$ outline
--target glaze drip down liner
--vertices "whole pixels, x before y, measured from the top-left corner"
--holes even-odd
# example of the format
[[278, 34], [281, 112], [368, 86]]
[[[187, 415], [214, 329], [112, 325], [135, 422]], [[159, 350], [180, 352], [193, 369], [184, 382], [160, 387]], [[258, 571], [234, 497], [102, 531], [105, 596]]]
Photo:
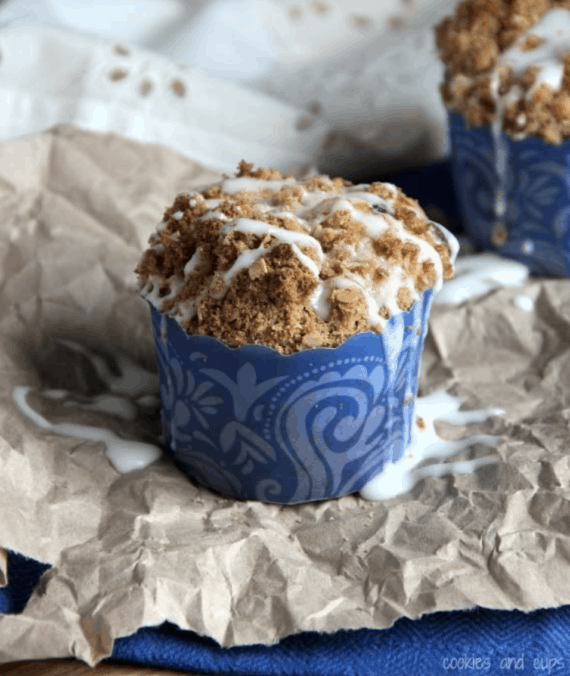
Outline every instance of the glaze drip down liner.
[[159, 313], [151, 304], [151, 311], [162, 402], [162, 428], [165, 447], [183, 470], [199, 483], [232, 498], [281, 503], [295, 503], [334, 498], [358, 491], [388, 464], [400, 459], [410, 441], [420, 361], [433, 294], [429, 288], [411, 310], [392, 316], [381, 335], [370, 332], [355, 335], [336, 348], [316, 348], [285, 356], [261, 344], [231, 348], [208, 336], [188, 336], [176, 321]]
[[[505, 175], [501, 177], [497, 167], [494, 136], [491, 126], [470, 128], [460, 113], [449, 113], [449, 126], [452, 152], [451, 156], [454, 185], [467, 233], [487, 250], [524, 263], [533, 274], [570, 276], [570, 140], [559, 146], [548, 144], [535, 136], [515, 141], [501, 131], [501, 144], [506, 152]], [[501, 183], [505, 185], [506, 212], [500, 219], [496, 216], [494, 206], [498, 187]]]

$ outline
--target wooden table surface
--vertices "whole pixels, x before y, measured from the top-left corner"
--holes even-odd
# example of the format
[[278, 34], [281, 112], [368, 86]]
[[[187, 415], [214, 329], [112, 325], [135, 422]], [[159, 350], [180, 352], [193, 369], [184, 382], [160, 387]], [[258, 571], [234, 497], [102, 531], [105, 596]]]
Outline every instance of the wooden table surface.
[[105, 662], [100, 664], [96, 668], [91, 668], [81, 662], [65, 660], [48, 660], [39, 662], [20, 662], [5, 664], [0, 664], [0, 675], [5, 676], [200, 676], [192, 673], [151, 668], [119, 665]]

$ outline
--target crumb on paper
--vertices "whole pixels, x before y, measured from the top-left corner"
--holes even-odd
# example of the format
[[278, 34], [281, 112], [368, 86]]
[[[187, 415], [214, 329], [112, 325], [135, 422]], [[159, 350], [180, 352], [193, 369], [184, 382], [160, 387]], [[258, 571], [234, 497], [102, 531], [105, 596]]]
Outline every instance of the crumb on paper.
[[113, 48], [113, 52], [118, 55], [123, 56], [128, 56], [130, 52], [127, 48], [122, 45], [117, 45]]
[[423, 430], [426, 428], [426, 424], [424, 419], [420, 416], [417, 416], [416, 419], [416, 424], [419, 430]]

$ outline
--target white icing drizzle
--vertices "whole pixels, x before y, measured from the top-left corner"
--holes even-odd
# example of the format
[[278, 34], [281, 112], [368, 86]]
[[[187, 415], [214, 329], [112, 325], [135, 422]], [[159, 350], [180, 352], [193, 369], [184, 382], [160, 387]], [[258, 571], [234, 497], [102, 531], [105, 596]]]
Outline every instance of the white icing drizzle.
[[310, 270], [317, 279], [319, 279], [320, 271], [319, 267], [312, 258], [305, 254], [301, 251], [297, 244], [293, 243], [292, 242], [291, 247], [293, 251], [301, 263]]
[[455, 263], [456, 277], [446, 281], [438, 294], [434, 296], [434, 304], [460, 304], [466, 301], [486, 294], [493, 290], [501, 288], [514, 288], [523, 287], [529, 276], [529, 270], [524, 264], [492, 254], [478, 254], [478, 255], [459, 257]]
[[220, 220], [225, 221], [229, 220], [225, 214], [220, 211], [215, 210], [211, 210], [207, 212], [202, 216], [200, 216], [197, 220], [201, 221], [214, 220]]
[[200, 261], [201, 250], [199, 247], [184, 266], [184, 275], [188, 275], [196, 269]]
[[[506, 65], [513, 69], [515, 77], [523, 75], [528, 66], [535, 65], [540, 68], [536, 81], [531, 89], [527, 94], [528, 99], [540, 84], [548, 84], [555, 91], [559, 90], [562, 83], [564, 66], [563, 61], [563, 55], [570, 47], [570, 11], [565, 8], [553, 8], [548, 11], [509, 48], [500, 54], [499, 59], [500, 65]], [[520, 47], [529, 34], [545, 39], [543, 44], [531, 50], [523, 51]]]
[[295, 231], [287, 230], [264, 222], [251, 219], [242, 218], [238, 219], [223, 227], [223, 232], [232, 232], [237, 231], [246, 234], [253, 234], [259, 236], [270, 235], [284, 243], [294, 243], [312, 247], [316, 249], [320, 259], [324, 256], [320, 242], [309, 234]]
[[252, 266], [256, 261], [267, 253], [271, 249], [268, 247], [261, 246], [255, 249], [246, 249], [240, 253], [230, 268], [221, 275], [226, 285], [229, 285], [233, 279], [239, 272]]
[[75, 404], [86, 410], [100, 411], [104, 413], [108, 413], [119, 417], [128, 421], [134, 421], [137, 416], [137, 409], [133, 402], [126, 398], [103, 394], [98, 396], [93, 399], [92, 403], [88, 404]]
[[174, 278], [171, 282], [170, 291], [164, 296], [160, 297], [160, 280], [156, 278], [150, 278], [141, 291], [143, 295], [154, 307], [160, 311], [162, 309], [162, 305], [168, 300], [174, 298], [183, 285], [183, 280], [179, 278]]
[[440, 242], [447, 244], [450, 250], [450, 259], [454, 264], [460, 251], [460, 245], [459, 240], [440, 224], [430, 220], [430, 223], [437, 232]]
[[499, 74], [497, 69], [491, 78], [491, 90], [496, 102], [496, 114], [491, 126], [493, 141], [494, 156], [497, 179], [497, 185], [495, 189], [495, 198], [493, 206], [496, 219], [497, 219], [496, 225], [505, 227], [502, 219], [507, 210], [507, 173], [508, 151], [507, 142], [502, 131], [503, 116], [505, 108], [510, 101], [517, 97], [514, 90], [518, 85], [512, 87], [508, 94], [503, 96], [499, 95]]
[[234, 194], [241, 191], [253, 191], [270, 190], [275, 191], [286, 186], [295, 186], [297, 181], [293, 178], [280, 180], [270, 180], [256, 179], [249, 177], [238, 177], [240, 178], [226, 179], [221, 184], [221, 188], [223, 192], [230, 194]]
[[[489, 456], [463, 461], [425, 465], [424, 461], [430, 458], [445, 460], [461, 453], [477, 443], [493, 445], [500, 441], [497, 435], [478, 434], [454, 441], [443, 440], [437, 435], [433, 424], [435, 420], [443, 421], [455, 425], [484, 422], [488, 417], [504, 415], [505, 411], [497, 408], [484, 409], [473, 411], [458, 411], [464, 399], [450, 395], [445, 391], [439, 391], [425, 397], [417, 397], [415, 407], [415, 423], [413, 427], [411, 444], [399, 461], [389, 464], [360, 491], [361, 497], [370, 500], [379, 501], [406, 494], [422, 479], [428, 477], [440, 477], [450, 474], [457, 475], [471, 473], [480, 467], [498, 462], [498, 456]], [[424, 429], [418, 429], [417, 424], [417, 417], [422, 417], [425, 424]]]
[[319, 283], [311, 299], [311, 305], [320, 317], [324, 319], [328, 317], [330, 310], [330, 306], [328, 285], [324, 283]]
[[136, 419], [137, 415], [137, 409], [131, 400], [113, 395], [104, 394], [93, 397], [90, 403], [85, 403], [74, 399], [72, 394], [65, 390], [47, 390], [42, 393], [47, 398], [57, 400], [72, 397], [68, 401], [64, 402], [64, 406], [79, 408], [86, 410], [99, 411], [114, 415], [128, 421], [132, 421]]
[[[392, 216], [394, 212], [393, 206], [388, 201], [373, 193], [360, 190], [363, 186], [362, 184], [359, 186], [353, 186], [348, 188], [346, 192], [350, 197], [351, 201], [365, 201], [372, 207], [379, 207], [378, 213], [382, 213], [384, 211]], [[387, 186], [392, 184], [383, 184]]]
[[[272, 211], [273, 216], [280, 218], [285, 218], [293, 220], [296, 224], [306, 229], [307, 229], [307, 225], [306, 221], [298, 217], [298, 215], [293, 213], [289, 211]], [[260, 204], [257, 204], [258, 209], [259, 208]]]
[[13, 398], [20, 411], [33, 422], [42, 428], [56, 432], [64, 436], [76, 437], [85, 440], [103, 442], [106, 446], [106, 455], [111, 463], [119, 473], [124, 473], [145, 468], [157, 460], [163, 455], [161, 449], [154, 445], [142, 442], [122, 439], [108, 429], [70, 423], [62, 423], [54, 424], [50, 423], [28, 405], [26, 397], [31, 388], [27, 386], [16, 386], [13, 392]]
[[385, 214], [371, 215], [362, 212], [355, 209], [351, 201], [347, 199], [339, 198], [335, 203], [332, 212], [344, 210], [349, 212], [352, 218], [360, 221], [365, 227], [368, 236], [374, 239], [379, 237], [389, 230], [389, 223], [385, 217]]
[[388, 328], [389, 330], [384, 331], [381, 335], [387, 366], [390, 378], [390, 382], [393, 382], [397, 368], [397, 360], [400, 353], [404, 337], [404, 323], [402, 314], [394, 315], [392, 323]]

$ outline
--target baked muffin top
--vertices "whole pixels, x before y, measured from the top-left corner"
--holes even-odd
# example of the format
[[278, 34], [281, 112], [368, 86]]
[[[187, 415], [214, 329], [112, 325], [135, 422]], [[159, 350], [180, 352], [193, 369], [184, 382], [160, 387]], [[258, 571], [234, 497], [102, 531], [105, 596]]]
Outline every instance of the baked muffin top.
[[318, 175], [300, 181], [272, 169], [255, 169], [243, 160], [236, 174], [202, 190], [177, 196], [172, 206], [166, 210], [137, 268], [142, 296], [164, 314], [177, 320], [187, 333], [212, 336], [233, 347], [248, 344], [264, 344], [286, 355], [315, 346], [334, 347], [356, 333], [366, 331], [380, 332], [392, 315], [411, 308], [426, 288], [439, 289], [444, 279], [452, 277], [455, 240], [439, 225], [429, 220], [417, 202], [393, 185], [385, 183], [354, 185], [347, 180]]

